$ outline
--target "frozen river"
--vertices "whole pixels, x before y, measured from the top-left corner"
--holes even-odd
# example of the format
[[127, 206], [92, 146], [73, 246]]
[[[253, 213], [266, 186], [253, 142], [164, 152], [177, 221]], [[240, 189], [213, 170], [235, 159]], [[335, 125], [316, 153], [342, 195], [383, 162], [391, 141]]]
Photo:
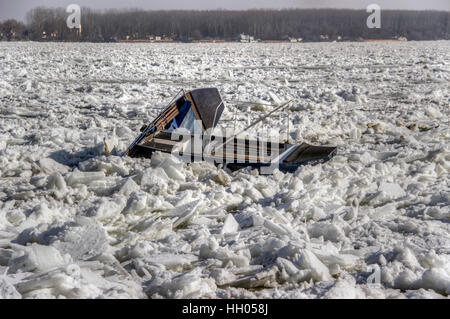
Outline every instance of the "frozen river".
[[[450, 149], [450, 41], [428, 42], [284, 44], [120, 44], [0, 43], [0, 297], [51, 298], [55, 297], [84, 298], [428, 298], [447, 297], [450, 293]], [[161, 153], [150, 160], [115, 157], [133, 141], [142, 125], [150, 122], [179, 90], [216, 86], [227, 104], [219, 125], [239, 129], [272, 109], [268, 104], [292, 99], [289, 135], [291, 141], [338, 146], [338, 156], [323, 165], [302, 167], [293, 174], [279, 172], [267, 177], [246, 169], [232, 173], [204, 163], [185, 164]], [[272, 131], [288, 135], [285, 113], [271, 117], [250, 132]], [[259, 102], [256, 106], [237, 101]], [[104, 142], [112, 154], [106, 155]]]

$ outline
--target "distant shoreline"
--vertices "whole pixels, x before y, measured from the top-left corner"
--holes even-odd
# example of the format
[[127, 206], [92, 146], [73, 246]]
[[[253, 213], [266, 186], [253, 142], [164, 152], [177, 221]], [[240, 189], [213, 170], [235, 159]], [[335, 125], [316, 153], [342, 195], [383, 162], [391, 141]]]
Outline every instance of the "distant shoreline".
[[225, 10], [199, 11], [191, 10], [181, 11], [110, 10], [98, 11], [82, 7], [77, 14], [80, 18], [69, 25], [67, 21], [69, 15], [64, 8], [51, 8], [39, 7], [29, 11], [26, 24], [11, 19], [0, 24], [0, 39], [11, 40], [90, 42], [168, 42], [209, 43], [234, 41], [247, 43], [258, 42], [280, 43], [287, 42], [353, 42], [370, 40], [379, 41], [392, 41], [397, 39], [424, 40], [450, 39], [450, 12], [436, 11], [400, 11], [382, 10], [379, 14], [378, 23], [373, 24], [374, 14], [363, 10], [328, 10], [324, 9], [292, 10], [264, 10], [230, 11]]

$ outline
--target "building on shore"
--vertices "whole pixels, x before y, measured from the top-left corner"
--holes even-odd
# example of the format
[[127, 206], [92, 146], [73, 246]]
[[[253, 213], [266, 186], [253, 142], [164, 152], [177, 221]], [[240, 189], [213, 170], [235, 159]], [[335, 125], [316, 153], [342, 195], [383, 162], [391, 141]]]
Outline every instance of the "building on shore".
[[237, 39], [239, 41], [237, 42], [246, 43], [252, 43], [257, 42], [254, 37], [254, 36], [247, 35], [242, 33], [242, 34], [239, 35]]
[[293, 43], [299, 43], [303, 41], [303, 39], [301, 38], [297, 38], [288, 36], [284, 36], [282, 39], [282, 41]]

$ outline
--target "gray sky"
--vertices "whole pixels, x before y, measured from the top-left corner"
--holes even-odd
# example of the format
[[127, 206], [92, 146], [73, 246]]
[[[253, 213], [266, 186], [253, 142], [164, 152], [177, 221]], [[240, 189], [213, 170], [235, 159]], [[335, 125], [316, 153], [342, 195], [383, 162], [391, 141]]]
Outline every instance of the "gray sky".
[[27, 12], [31, 9], [38, 6], [57, 7], [65, 7], [72, 3], [96, 9], [113, 8], [140, 8], [152, 10], [165, 9], [238, 9], [261, 8], [343, 8], [362, 9], [366, 8], [368, 4], [375, 3], [386, 9], [432, 10], [443, 10], [450, 11], [450, 0], [124, 0], [16, 0], [0, 0], [0, 21], [10, 18], [24, 20]]

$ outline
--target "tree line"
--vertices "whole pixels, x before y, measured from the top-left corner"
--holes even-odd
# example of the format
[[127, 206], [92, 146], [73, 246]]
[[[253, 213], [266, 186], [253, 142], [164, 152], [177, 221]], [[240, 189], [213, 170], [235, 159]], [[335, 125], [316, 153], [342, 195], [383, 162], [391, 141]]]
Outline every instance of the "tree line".
[[248, 10], [242, 11], [230, 10], [188, 11], [182, 10], [160, 11], [148, 11], [137, 9], [120, 10], [112, 9], [103, 11], [81, 8], [81, 30], [68, 28], [66, 22], [69, 15], [63, 8], [51, 8], [39, 7], [28, 12], [26, 23], [8, 20], [0, 24], [0, 40], [65, 41], [87, 41], [100, 42], [122, 40], [140, 40], [149, 39], [153, 36], [164, 37], [179, 41], [206, 40], [234, 40], [239, 34], [243, 33], [262, 40], [281, 40], [288, 37], [301, 38], [305, 41], [374, 39], [390, 39], [404, 37], [410, 40], [427, 40], [450, 39], [450, 12], [442, 11], [414, 11], [392, 10], [381, 12], [381, 29], [368, 29], [366, 22], [370, 14], [363, 10], [331, 9]]

